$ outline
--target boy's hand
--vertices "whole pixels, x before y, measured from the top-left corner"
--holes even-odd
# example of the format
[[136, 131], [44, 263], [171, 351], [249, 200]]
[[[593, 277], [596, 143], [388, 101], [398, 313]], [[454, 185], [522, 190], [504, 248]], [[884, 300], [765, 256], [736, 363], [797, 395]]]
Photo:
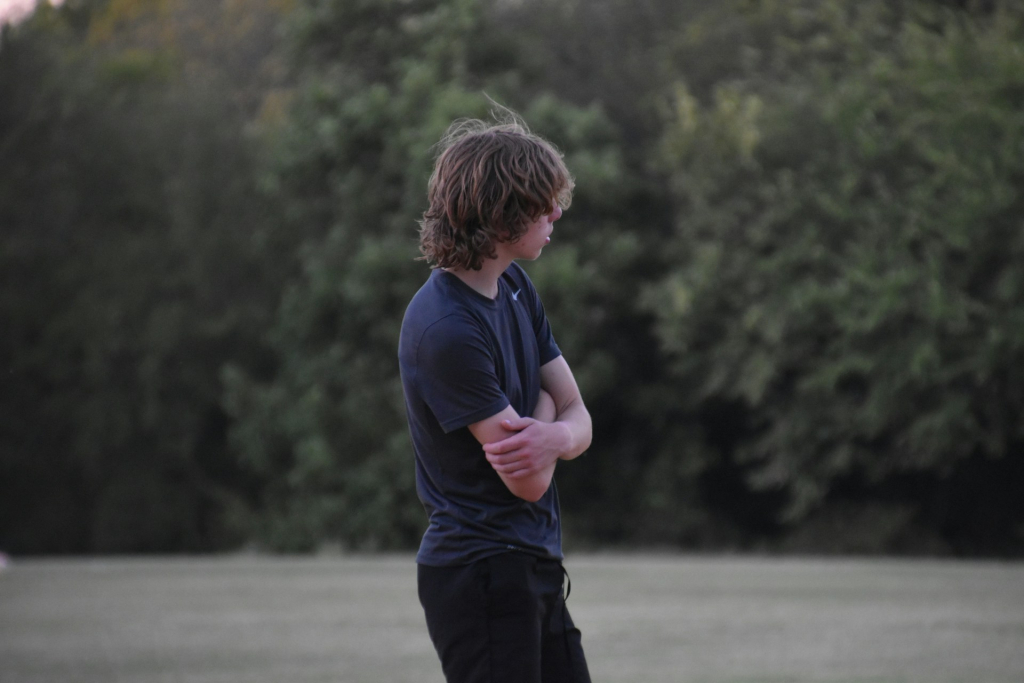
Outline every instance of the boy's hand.
[[551, 467], [562, 455], [571, 449], [572, 436], [568, 426], [558, 422], [551, 423], [539, 421], [529, 417], [521, 417], [502, 421], [501, 426], [512, 435], [500, 441], [488, 443], [483, 446], [488, 461], [498, 473], [516, 479], [530, 476]]

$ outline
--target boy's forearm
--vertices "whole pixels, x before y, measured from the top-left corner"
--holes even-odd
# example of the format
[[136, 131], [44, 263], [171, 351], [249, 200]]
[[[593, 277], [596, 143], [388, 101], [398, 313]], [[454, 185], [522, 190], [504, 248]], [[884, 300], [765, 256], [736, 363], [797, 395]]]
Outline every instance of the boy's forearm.
[[[528, 501], [536, 501], [548, 490], [557, 460], [571, 460], [579, 456], [590, 446], [592, 434], [591, 418], [567, 367], [563, 361], [548, 367], [549, 388], [541, 390], [532, 417], [514, 417], [512, 406], [484, 423], [497, 422], [510, 435], [500, 439], [493, 438], [494, 430], [471, 424], [470, 429], [482, 444], [488, 460], [513, 494]], [[556, 402], [555, 395], [561, 396], [561, 404]], [[508, 419], [506, 412], [512, 414], [515, 419]]]
[[572, 403], [559, 413], [552, 397], [542, 389], [533, 416], [538, 421], [549, 423], [560, 422], [569, 432], [569, 442], [568, 451], [560, 455], [558, 459], [569, 460], [576, 458], [589, 447], [592, 436], [592, 422], [588, 412], [581, 401]]
[[557, 410], [553, 399], [547, 391], [541, 389], [536, 406], [532, 415], [533, 419], [543, 422], [550, 423], [555, 422], [557, 418]]
[[556, 422], [565, 425], [570, 435], [570, 444], [565, 452], [558, 457], [563, 460], [573, 460], [588, 449], [592, 440], [592, 421], [588, 411], [582, 401], [575, 401], [558, 412]]
[[556, 426], [563, 430], [562, 438], [554, 439], [558, 443], [555, 448], [559, 459], [571, 460], [579, 456], [590, 446], [592, 435], [592, 422], [572, 372], [563, 356], [559, 355], [541, 367], [541, 381], [544, 388], [553, 398], [556, 408]]

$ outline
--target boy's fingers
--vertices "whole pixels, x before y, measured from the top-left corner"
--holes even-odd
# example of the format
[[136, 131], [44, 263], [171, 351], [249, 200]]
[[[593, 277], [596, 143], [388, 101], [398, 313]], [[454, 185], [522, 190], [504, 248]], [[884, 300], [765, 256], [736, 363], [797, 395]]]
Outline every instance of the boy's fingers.
[[529, 417], [520, 417], [518, 418], [510, 419], [501, 421], [502, 427], [511, 431], [520, 431], [532, 424], [535, 420]]
[[516, 450], [515, 450], [504, 453], [486, 453], [485, 456], [488, 461], [493, 465], [506, 465], [517, 462], [522, 459], [522, 453]]
[[506, 476], [514, 478], [518, 478], [532, 474], [533, 470], [526, 462], [521, 460], [500, 466], [495, 466], [495, 469]]
[[523, 441], [516, 434], [500, 441], [484, 444], [483, 449], [486, 453], [495, 454], [501, 454], [508, 453], [521, 447]]

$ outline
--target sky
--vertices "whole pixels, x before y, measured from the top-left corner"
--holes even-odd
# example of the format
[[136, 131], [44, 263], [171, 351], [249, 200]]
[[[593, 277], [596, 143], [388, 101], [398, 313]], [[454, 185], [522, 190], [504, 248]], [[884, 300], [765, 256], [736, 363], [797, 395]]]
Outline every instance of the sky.
[[[17, 21], [30, 12], [38, 0], [0, 0], [0, 23], [4, 23], [8, 21]], [[59, 4], [60, 0], [51, 0], [51, 4]]]

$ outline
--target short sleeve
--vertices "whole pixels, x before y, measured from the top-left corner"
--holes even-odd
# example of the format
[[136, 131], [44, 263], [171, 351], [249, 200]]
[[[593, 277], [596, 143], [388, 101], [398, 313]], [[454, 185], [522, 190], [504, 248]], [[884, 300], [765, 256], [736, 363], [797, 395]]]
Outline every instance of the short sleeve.
[[500, 387], [496, 371], [494, 352], [479, 326], [458, 316], [448, 316], [436, 322], [425, 331], [418, 347], [416, 380], [420, 395], [433, 413], [444, 432], [448, 433], [492, 416], [511, 404]]
[[556, 343], [541, 300], [538, 292], [524, 270], [518, 264], [514, 263], [510, 267], [510, 273], [523, 289], [526, 295], [526, 299], [530, 307], [531, 321], [539, 353], [539, 364], [542, 366], [561, 355], [561, 351]]

